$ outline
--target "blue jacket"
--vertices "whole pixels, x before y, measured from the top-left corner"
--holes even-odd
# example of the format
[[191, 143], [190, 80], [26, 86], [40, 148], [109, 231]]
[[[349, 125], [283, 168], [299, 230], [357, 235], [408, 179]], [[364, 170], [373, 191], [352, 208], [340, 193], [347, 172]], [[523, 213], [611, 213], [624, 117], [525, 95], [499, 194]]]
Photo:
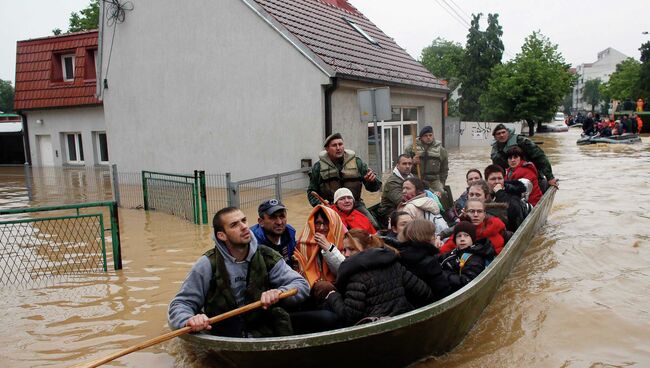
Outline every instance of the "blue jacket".
[[250, 228], [251, 231], [254, 235], [259, 243], [268, 246], [281, 254], [287, 264], [292, 265], [292, 257], [296, 244], [295, 236], [296, 230], [291, 225], [287, 224], [285, 231], [281, 236], [281, 243], [279, 246], [268, 240], [263, 228], [258, 223]]

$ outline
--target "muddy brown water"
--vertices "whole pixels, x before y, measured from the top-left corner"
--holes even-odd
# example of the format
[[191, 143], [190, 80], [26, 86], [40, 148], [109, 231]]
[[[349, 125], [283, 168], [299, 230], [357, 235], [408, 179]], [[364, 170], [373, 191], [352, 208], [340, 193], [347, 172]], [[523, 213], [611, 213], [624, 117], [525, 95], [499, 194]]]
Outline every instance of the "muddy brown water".
[[[447, 355], [417, 363], [415, 367], [621, 367], [650, 365], [650, 201], [648, 197], [650, 182], [650, 137], [644, 137], [641, 146], [576, 146], [578, 132], [535, 136], [550, 158], [561, 187], [546, 225], [500, 288], [491, 303], [462, 343]], [[73, 276], [29, 285], [1, 286], [0, 315], [0, 367], [64, 367], [95, 359], [167, 332], [166, 317], [167, 306], [192, 264], [211, 244], [209, 227], [196, 225], [162, 213], [126, 209], [119, 212], [124, 270]], [[110, 364], [114, 366], [202, 367], [207, 365], [200, 355], [177, 339], [124, 357]], [[29, 201], [19, 169], [0, 167], [0, 204], [3, 208], [58, 203], [63, 199], [35, 186], [34, 200]], [[451, 176], [449, 180], [456, 197], [463, 189], [466, 169], [488, 165], [489, 148], [450, 151]], [[289, 209], [289, 221], [300, 231], [310, 209], [303, 195], [293, 195], [284, 200]], [[72, 188], [64, 201], [85, 200], [89, 197], [74, 188], [76, 182], [70, 182]], [[366, 201], [373, 204], [377, 197], [366, 194]], [[253, 210], [246, 212], [255, 219]]]

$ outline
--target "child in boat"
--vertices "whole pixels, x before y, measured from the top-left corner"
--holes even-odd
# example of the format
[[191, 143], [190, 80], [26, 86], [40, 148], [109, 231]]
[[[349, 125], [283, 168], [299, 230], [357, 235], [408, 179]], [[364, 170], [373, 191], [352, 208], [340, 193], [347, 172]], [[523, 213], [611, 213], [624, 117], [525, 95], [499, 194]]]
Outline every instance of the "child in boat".
[[469, 283], [485, 269], [487, 262], [490, 262], [496, 255], [490, 241], [486, 238], [480, 240], [476, 240], [476, 227], [470, 222], [462, 221], [454, 227], [454, 241], [457, 247], [450, 252], [442, 254], [438, 257], [444, 273], [453, 291], [458, 290]]
[[337, 290], [329, 292], [325, 298], [325, 305], [350, 325], [370, 321], [384, 317], [395, 316], [414, 309], [408, 299], [429, 302], [432, 296], [431, 290], [426, 284], [404, 268], [399, 262], [396, 250], [389, 247], [377, 236], [360, 229], [352, 229], [344, 236], [344, 254], [347, 258], [339, 267], [337, 280], [335, 284]]

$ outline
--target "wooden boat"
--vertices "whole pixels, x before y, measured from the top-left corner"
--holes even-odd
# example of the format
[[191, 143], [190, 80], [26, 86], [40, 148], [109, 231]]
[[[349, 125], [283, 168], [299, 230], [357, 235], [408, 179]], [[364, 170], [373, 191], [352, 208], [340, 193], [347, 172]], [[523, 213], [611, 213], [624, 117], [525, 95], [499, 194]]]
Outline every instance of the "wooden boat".
[[281, 367], [294, 366], [327, 367], [345, 366], [358, 367], [390, 367], [405, 366], [427, 357], [441, 355], [453, 349], [471, 329], [493, 297], [504, 279], [520, 258], [538, 230], [545, 222], [553, 203], [556, 187], [551, 187], [509, 241], [499, 256], [472, 282], [453, 294], [432, 304], [389, 319], [362, 325], [318, 333], [285, 337], [252, 339], [220, 337], [202, 333], [181, 336], [186, 341], [204, 350], [209, 361], [220, 367]]
[[641, 143], [642, 141], [639, 135], [630, 133], [624, 133], [626, 134], [609, 136], [608, 137], [583, 135], [575, 142], [579, 145], [585, 145], [602, 143], [609, 144], [628, 144]]

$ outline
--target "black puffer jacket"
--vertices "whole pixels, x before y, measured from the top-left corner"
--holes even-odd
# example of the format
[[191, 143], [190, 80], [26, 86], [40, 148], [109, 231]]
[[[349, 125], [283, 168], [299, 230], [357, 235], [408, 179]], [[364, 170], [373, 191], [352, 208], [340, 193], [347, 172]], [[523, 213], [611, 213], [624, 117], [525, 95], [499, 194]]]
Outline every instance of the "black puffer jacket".
[[520, 224], [522, 223], [528, 214], [529, 210], [522, 198], [522, 194], [526, 192], [526, 188], [524, 184], [517, 180], [507, 181], [504, 184], [504, 189], [500, 190], [495, 193], [495, 202], [502, 203], [507, 203], [508, 207], [507, 212], [507, 217], [506, 228], [510, 231], [515, 232]]
[[[455, 249], [447, 253], [438, 255], [438, 259], [442, 267], [443, 273], [454, 292], [466, 285], [481, 273], [486, 268], [486, 262], [492, 261], [496, 255], [494, 248], [488, 239], [484, 238], [475, 242], [471, 247], [461, 250]], [[461, 257], [464, 252], [470, 255], [466, 260], [461, 269]]]
[[400, 263], [406, 267], [406, 269], [425, 282], [430, 288], [433, 294], [433, 301], [438, 300], [452, 293], [452, 291], [446, 278], [443, 274], [441, 267], [436, 257], [438, 250], [434, 245], [427, 243], [411, 242], [397, 243], [395, 246], [400, 252]]
[[383, 248], [373, 248], [359, 253], [346, 259], [339, 267], [337, 280], [335, 284], [338, 290], [327, 297], [326, 306], [349, 324], [353, 324], [367, 317], [377, 317], [394, 316], [413, 309], [407, 298], [430, 301], [431, 297], [431, 290], [427, 285], [405, 269], [398, 261], [398, 257], [393, 251]]

